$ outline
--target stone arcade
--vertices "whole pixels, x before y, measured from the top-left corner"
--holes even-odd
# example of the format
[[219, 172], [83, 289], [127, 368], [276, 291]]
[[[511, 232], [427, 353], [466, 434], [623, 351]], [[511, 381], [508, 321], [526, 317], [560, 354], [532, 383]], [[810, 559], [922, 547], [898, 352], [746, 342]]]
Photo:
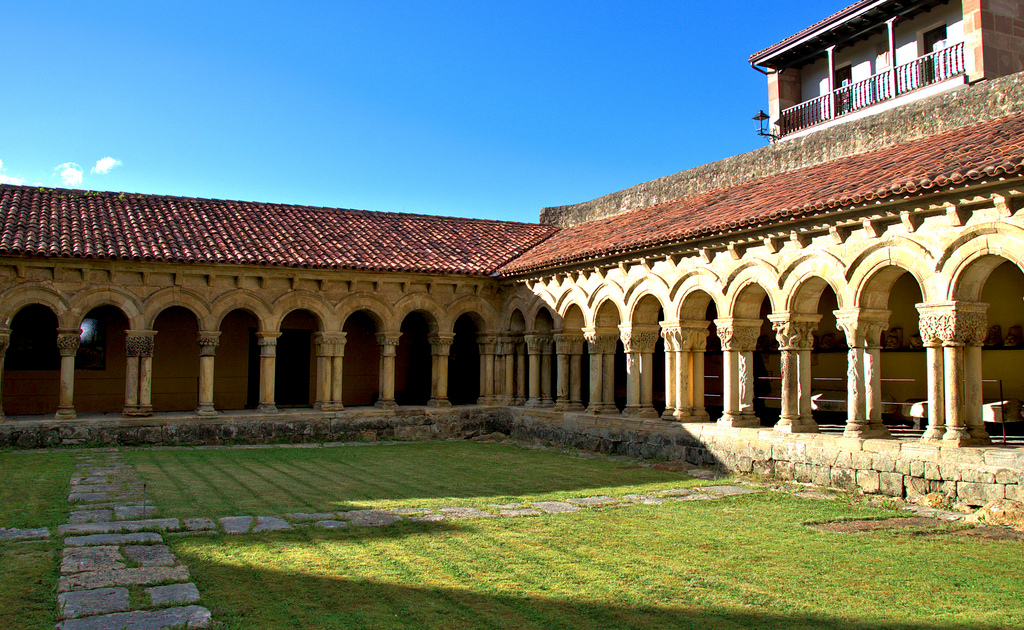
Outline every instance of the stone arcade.
[[[842, 120], [844, 108], [819, 121], [821, 128], [750, 153], [669, 176], [577, 206], [544, 209], [539, 225], [173, 197], [0, 186], [0, 353], [4, 353], [0, 445], [31, 446], [85, 441], [172, 443], [229, 440], [427, 437], [496, 430], [583, 447], [719, 464], [732, 470], [900, 496], [936, 491], [975, 505], [993, 498], [1022, 499], [1023, 449], [992, 446], [985, 423], [1019, 420], [1024, 391], [1024, 272], [1024, 79], [1019, 62], [981, 65], [994, 38], [967, 30], [968, 63], [944, 91]], [[934, 31], [930, 11], [949, 15], [952, 3], [863, 1], [762, 54], [765, 60], [799, 46], [829, 51], [829, 98], [846, 98], [834, 86], [845, 37], [858, 42], [879, 25], [893, 43], [901, 32], [880, 13], [890, 8]], [[964, 22], [997, 9], [964, 1]], [[768, 65], [775, 100], [786, 71]], [[773, 123], [785, 108], [773, 101]]]

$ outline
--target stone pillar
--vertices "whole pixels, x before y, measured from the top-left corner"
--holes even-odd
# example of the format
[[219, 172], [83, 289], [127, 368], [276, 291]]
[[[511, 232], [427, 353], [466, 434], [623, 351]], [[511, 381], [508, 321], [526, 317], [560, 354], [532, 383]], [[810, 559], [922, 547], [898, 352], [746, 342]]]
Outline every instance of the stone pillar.
[[317, 332], [314, 337], [316, 345], [318, 370], [316, 383], [317, 401], [314, 407], [326, 411], [337, 411], [343, 409], [343, 389], [344, 349], [346, 342], [347, 333], [335, 331], [329, 332]]
[[799, 315], [788, 313], [769, 315], [780, 346], [782, 379], [782, 408], [779, 422], [775, 425], [776, 430], [786, 432], [817, 432], [818, 428], [811, 415], [811, 389], [810, 352], [813, 340], [813, 334], [821, 315]]
[[[990, 440], [981, 420], [981, 369], [980, 346], [985, 337], [987, 321], [985, 313], [989, 304], [964, 302], [943, 302], [917, 305], [920, 315], [920, 329], [923, 340], [927, 339], [934, 348], [936, 340], [941, 341], [942, 351], [941, 367], [937, 361], [929, 361], [929, 428], [921, 440], [936, 441], [938, 419], [934, 427], [931, 412], [932, 396], [942, 399], [945, 422], [945, 427], [940, 443], [960, 446], [989, 444]], [[964, 349], [974, 345], [979, 347], [977, 352]], [[944, 387], [943, 396], [939, 396], [939, 387]], [[941, 369], [941, 374], [932, 372], [937, 368]]]
[[564, 411], [568, 409], [569, 403], [571, 381], [579, 379], [578, 370], [573, 372], [570, 365], [571, 347], [575, 338], [582, 340], [582, 337], [559, 333], [554, 335], [554, 341], [557, 360], [557, 379], [555, 409]]
[[432, 360], [431, 385], [431, 397], [427, 405], [431, 407], [450, 407], [451, 403], [448, 399], [447, 387], [448, 375], [448, 363], [451, 345], [454, 339], [454, 333], [436, 333], [428, 336], [428, 340], [431, 346]]
[[126, 330], [126, 342], [125, 346], [126, 358], [125, 393], [125, 403], [122, 414], [127, 417], [142, 417], [152, 415], [152, 359], [155, 345], [154, 338], [156, 331], [144, 330]]
[[516, 386], [515, 405], [523, 405], [527, 402], [526, 393], [526, 346], [524, 338], [518, 337], [515, 345], [516, 367]]
[[218, 347], [221, 331], [198, 331], [197, 340], [200, 350], [200, 366], [198, 402], [196, 414], [202, 416], [211, 416], [217, 413], [214, 407], [214, 380], [215, 354]]
[[[613, 397], [614, 393], [613, 382], [606, 386], [605, 382], [607, 357], [614, 359], [615, 345], [618, 335], [596, 329], [586, 329], [584, 333], [590, 356], [590, 386], [589, 405], [585, 411], [593, 414], [615, 412]], [[606, 390], [611, 392], [612, 401], [610, 407], [606, 401]], [[614, 371], [610, 377], [614, 380]], [[613, 371], [615, 365], [611, 363]]]
[[[923, 313], [918, 322], [923, 344], [926, 349], [926, 362], [928, 402], [928, 425], [922, 437], [923, 442], [935, 442], [940, 441], [945, 431], [944, 369], [942, 347], [942, 341], [938, 335], [938, 330], [935, 324], [937, 320], [929, 314], [927, 323]], [[922, 305], [918, 303], [917, 308], [921, 310]]]
[[7, 328], [0, 328], [0, 421], [5, 418], [2, 407], [2, 389], [3, 365], [6, 352], [9, 344], [11, 329]]
[[686, 328], [686, 335], [683, 348], [684, 355], [688, 355], [688, 362], [690, 366], [688, 390], [689, 392], [687, 400], [691, 408], [690, 417], [694, 422], [709, 422], [711, 418], [705, 407], [705, 357], [709, 330], [706, 322], [700, 322], [701, 327], [691, 328]]
[[375, 406], [387, 409], [397, 407], [395, 399], [395, 363], [401, 332], [383, 332], [376, 335], [380, 351], [379, 380], [379, 396]]
[[495, 374], [495, 355], [498, 339], [495, 335], [487, 334], [478, 337], [478, 344], [481, 360], [481, 388], [477, 404], [486, 405], [494, 405], [498, 402], [494, 392]]
[[315, 332], [314, 341], [316, 353], [316, 381], [314, 409], [324, 409], [325, 405], [329, 406], [331, 398], [331, 391], [332, 377], [331, 373], [332, 363], [331, 358], [333, 350], [332, 345], [325, 337], [323, 332]]
[[540, 364], [541, 368], [540, 375], [540, 406], [546, 408], [553, 407], [554, 403], [551, 384], [552, 380], [552, 365], [551, 356], [553, 348], [553, 340], [551, 336], [544, 335], [540, 358]]
[[278, 412], [275, 402], [276, 356], [277, 339], [281, 336], [281, 332], [257, 332], [256, 336], [260, 350], [260, 379], [258, 412], [270, 414]]
[[844, 432], [844, 437], [867, 438], [889, 437], [890, 433], [883, 423], [881, 415], [880, 335], [888, 326], [889, 311], [854, 308], [835, 311], [837, 324], [845, 333], [849, 349], [847, 360], [847, 422]]
[[677, 322], [661, 322], [661, 335], [664, 340], [665, 356], [665, 391], [666, 405], [661, 417], [666, 420], [673, 420], [689, 415], [689, 408], [685, 404], [683, 391], [687, 386], [689, 368], [688, 361], [682, 360], [682, 330]]
[[516, 343], [515, 338], [511, 335], [505, 335], [501, 337], [501, 351], [503, 355], [503, 395], [501, 400], [502, 404], [511, 405], [515, 404], [516, 397], [515, 386], [515, 371]]
[[566, 407], [566, 411], [580, 411], [584, 409], [582, 402], [582, 357], [585, 340], [582, 334], [575, 335], [563, 335], [564, 341], [567, 345], [570, 358], [568, 374], [569, 386], [569, 400]]
[[627, 357], [627, 403], [622, 415], [634, 417], [651, 418], [659, 417], [653, 407], [653, 353], [659, 334], [658, 328], [651, 326], [627, 325], [619, 325], [620, 334]]
[[542, 335], [532, 334], [525, 335], [526, 346], [530, 356], [529, 367], [529, 397], [526, 402], [526, 406], [531, 407], [542, 407], [543, 405], [541, 394], [541, 357], [546, 348], [546, 337]]
[[58, 350], [61, 357], [60, 370], [59, 399], [55, 419], [60, 420], [73, 419], [77, 416], [74, 407], [74, 377], [75, 367], [74, 363], [81, 339], [81, 330], [77, 328], [57, 328], [57, 344]]
[[722, 318], [715, 320], [718, 335], [722, 342], [723, 354], [723, 414], [718, 423], [723, 426], [742, 427], [760, 426], [759, 419], [751, 412], [744, 415], [742, 404], [743, 399], [752, 400], [753, 382], [753, 373], [747, 361], [741, 361], [741, 353], [751, 353], [756, 345], [756, 341], [761, 325], [761, 319]]

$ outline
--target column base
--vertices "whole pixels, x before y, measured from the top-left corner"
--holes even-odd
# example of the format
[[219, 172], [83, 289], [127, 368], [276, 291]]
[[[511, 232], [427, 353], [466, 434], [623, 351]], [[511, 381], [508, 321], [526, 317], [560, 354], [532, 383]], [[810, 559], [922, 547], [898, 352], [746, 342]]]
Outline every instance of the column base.
[[843, 437], [848, 438], [869, 439], [887, 438], [892, 436], [888, 430], [889, 429], [878, 429], [874, 427], [858, 428], [848, 426], [844, 431]]
[[628, 406], [623, 410], [622, 415], [627, 417], [644, 418], [659, 418], [659, 416], [653, 407], [635, 406]]
[[524, 406], [531, 408], [538, 408], [543, 407], [539, 398], [531, 398], [525, 401]]
[[493, 406], [498, 404], [496, 396], [482, 396], [477, 398], [476, 404], [484, 406]]
[[512, 399], [511, 404], [517, 406], [521, 406], [525, 405], [527, 399], [521, 396], [517, 396]]
[[974, 440], [979, 444], [987, 445], [992, 443], [990, 436], [984, 428], [980, 427], [969, 427], [968, 430], [972, 440]]
[[195, 414], [201, 416], [214, 416], [218, 414], [214, 407], [212, 403], [201, 403], [197, 408]]
[[322, 411], [332, 412], [345, 410], [343, 404], [339, 402], [329, 402], [323, 402], [321, 406]]
[[922, 436], [921, 441], [928, 442], [941, 441], [945, 432], [944, 427], [928, 427]]
[[74, 407], [58, 407], [58, 408], [55, 414], [55, 420], [67, 420], [74, 419], [77, 417]]
[[772, 428], [776, 431], [787, 433], [820, 433], [817, 424], [812, 421], [809, 422], [797, 417], [795, 418], [783, 418]]
[[275, 414], [279, 411], [275, 404], [276, 403], [267, 403], [259, 403], [257, 410], [258, 413], [271, 414]]
[[681, 416], [677, 415], [679, 411], [669, 407], [667, 407], [661, 415], [661, 419], [668, 421], [676, 421]]
[[152, 407], [134, 406], [130, 407], [125, 407], [123, 410], [122, 415], [127, 418], [146, 417], [152, 416]]
[[738, 428], [746, 428], [760, 426], [759, 420], [755, 417], [753, 418], [739, 414], [732, 414], [726, 413], [716, 422], [720, 426]]
[[439, 408], [448, 408], [453, 407], [449, 400], [445, 399], [430, 399], [427, 404], [428, 407]]
[[378, 408], [385, 409], [391, 409], [399, 407], [394, 399], [390, 399], [388, 400], [378, 400], [374, 406]]
[[966, 428], [959, 427], [955, 428], [948, 428], [939, 443], [943, 445], [958, 446], [982, 446], [991, 444], [991, 440], [987, 435], [983, 438], [979, 438], [972, 435], [968, 432]]
[[569, 412], [583, 412], [585, 409], [581, 401], [577, 401], [573, 402], [569, 402], [565, 407], [564, 411]]

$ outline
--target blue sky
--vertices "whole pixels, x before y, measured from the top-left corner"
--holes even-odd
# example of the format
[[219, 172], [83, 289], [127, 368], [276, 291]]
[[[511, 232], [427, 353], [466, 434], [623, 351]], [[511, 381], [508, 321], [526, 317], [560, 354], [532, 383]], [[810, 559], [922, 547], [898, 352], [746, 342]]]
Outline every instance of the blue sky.
[[691, 2], [390, 2], [40, 2], [8, 3], [0, 55], [5, 60], [0, 108], [0, 181], [82, 188], [530, 221], [536, 221], [540, 207], [580, 202], [638, 183], [762, 146], [750, 117], [766, 105], [766, 79], [748, 66], [749, 55], [844, 7], [848, 2], [798, 0]]

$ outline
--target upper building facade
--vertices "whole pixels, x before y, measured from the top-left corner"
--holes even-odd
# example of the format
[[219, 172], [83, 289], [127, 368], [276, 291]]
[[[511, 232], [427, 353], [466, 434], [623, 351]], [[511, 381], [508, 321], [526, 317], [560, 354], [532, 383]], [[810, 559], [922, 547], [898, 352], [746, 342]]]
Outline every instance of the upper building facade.
[[832, 124], [837, 124], [982, 80], [1004, 76], [1024, 70], [1024, 3], [1008, 0], [862, 0], [750, 57], [750, 65], [768, 75], [770, 121], [775, 137], [792, 138]]

